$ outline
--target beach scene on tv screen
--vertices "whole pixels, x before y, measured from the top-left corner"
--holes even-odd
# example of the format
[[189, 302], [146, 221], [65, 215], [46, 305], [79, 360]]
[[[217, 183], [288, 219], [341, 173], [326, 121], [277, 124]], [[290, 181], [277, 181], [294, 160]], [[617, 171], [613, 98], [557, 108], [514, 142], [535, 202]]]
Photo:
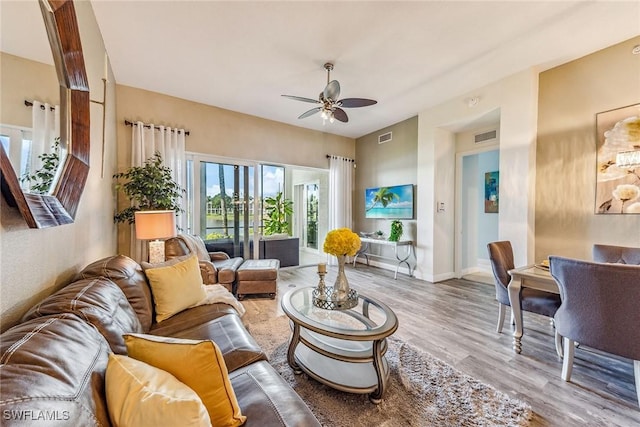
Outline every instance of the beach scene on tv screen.
[[413, 184], [384, 187], [369, 188], [365, 190], [365, 218], [394, 219], [412, 219], [414, 206], [413, 201]]

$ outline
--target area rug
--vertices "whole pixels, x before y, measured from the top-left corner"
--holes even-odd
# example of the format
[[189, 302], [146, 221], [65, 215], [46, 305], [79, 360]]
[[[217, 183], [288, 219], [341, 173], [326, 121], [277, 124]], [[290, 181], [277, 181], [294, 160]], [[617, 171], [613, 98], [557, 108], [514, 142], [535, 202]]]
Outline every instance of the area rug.
[[294, 375], [286, 360], [290, 331], [288, 318], [281, 316], [273, 320], [247, 326], [251, 333], [267, 354], [271, 364], [286, 381], [291, 385], [307, 404], [324, 427], [424, 426], [450, 427], [455, 426], [528, 426], [532, 417], [532, 411], [530, 406], [466, 375], [419, 349], [392, 336], [388, 340], [388, 350], [386, 355], [390, 368], [390, 379], [383, 401], [378, 405], [371, 404], [366, 395], [344, 393], [323, 385], [304, 374]]

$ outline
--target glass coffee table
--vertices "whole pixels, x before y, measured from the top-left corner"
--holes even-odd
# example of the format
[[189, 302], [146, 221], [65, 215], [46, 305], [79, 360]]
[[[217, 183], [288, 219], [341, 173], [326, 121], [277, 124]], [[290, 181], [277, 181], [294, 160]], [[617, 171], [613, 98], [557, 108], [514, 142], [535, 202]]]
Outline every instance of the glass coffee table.
[[327, 310], [316, 307], [312, 302], [313, 286], [290, 290], [282, 297], [282, 308], [292, 322], [293, 332], [288, 350], [288, 362], [295, 374], [305, 373], [316, 380], [333, 388], [346, 392], [368, 394], [371, 401], [376, 404], [381, 402], [389, 376], [389, 369], [385, 354], [387, 350], [386, 338], [398, 329], [398, 321], [396, 315], [387, 305], [373, 298], [360, 294], [357, 307], [347, 310]]

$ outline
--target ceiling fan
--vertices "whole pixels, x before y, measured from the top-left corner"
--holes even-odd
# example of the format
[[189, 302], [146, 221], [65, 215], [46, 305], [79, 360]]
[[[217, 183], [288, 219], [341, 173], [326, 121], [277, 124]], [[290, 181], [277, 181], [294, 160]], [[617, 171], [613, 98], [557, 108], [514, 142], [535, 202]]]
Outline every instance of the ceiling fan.
[[352, 108], [369, 106], [378, 103], [374, 100], [361, 98], [346, 98], [338, 100], [340, 93], [340, 83], [336, 80], [330, 80], [330, 73], [335, 66], [331, 63], [325, 63], [324, 68], [327, 72], [327, 84], [317, 100], [303, 97], [288, 95], [281, 95], [284, 97], [296, 100], [320, 105], [301, 114], [297, 119], [303, 119], [319, 112], [324, 121], [329, 120], [332, 124], [335, 119], [345, 123], [349, 120], [347, 115], [343, 108]]

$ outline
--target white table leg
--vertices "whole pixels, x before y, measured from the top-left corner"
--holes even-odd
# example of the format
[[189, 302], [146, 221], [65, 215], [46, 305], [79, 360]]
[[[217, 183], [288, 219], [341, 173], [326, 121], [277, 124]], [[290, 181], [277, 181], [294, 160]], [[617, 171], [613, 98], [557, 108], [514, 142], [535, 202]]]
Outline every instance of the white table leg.
[[521, 279], [512, 279], [508, 286], [508, 292], [512, 313], [512, 317], [515, 322], [515, 327], [513, 335], [514, 339], [513, 344], [513, 348], [516, 353], [521, 353], [522, 348], [521, 341], [523, 333], [523, 323], [522, 312], [520, 306]]

